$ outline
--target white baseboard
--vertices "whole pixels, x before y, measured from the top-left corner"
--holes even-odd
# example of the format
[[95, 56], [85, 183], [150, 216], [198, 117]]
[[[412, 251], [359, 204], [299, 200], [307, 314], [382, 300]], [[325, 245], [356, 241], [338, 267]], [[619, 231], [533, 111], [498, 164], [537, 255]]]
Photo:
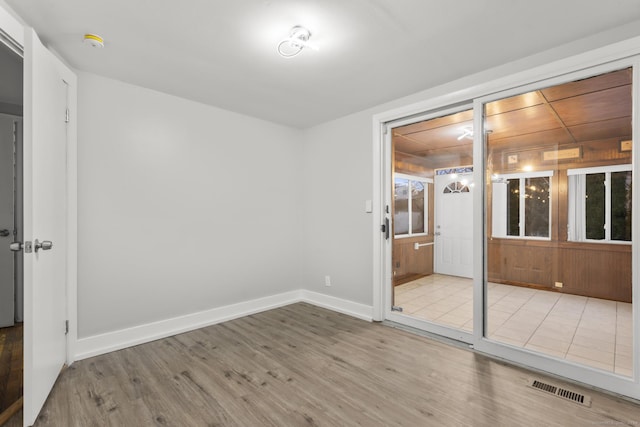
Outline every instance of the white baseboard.
[[74, 360], [80, 360], [137, 345], [219, 323], [299, 302], [305, 302], [368, 321], [372, 320], [373, 307], [351, 301], [306, 290], [297, 290], [221, 307], [124, 329], [79, 339], [75, 343], [75, 355]]
[[225, 306], [133, 327], [80, 339], [76, 342], [75, 351], [76, 349], [75, 360], [80, 360], [148, 342], [219, 323], [301, 301], [301, 291], [291, 291], [285, 293]]
[[334, 311], [349, 315], [363, 320], [372, 321], [373, 319], [373, 307], [363, 304], [311, 291], [305, 290], [301, 290], [301, 301], [305, 302]]

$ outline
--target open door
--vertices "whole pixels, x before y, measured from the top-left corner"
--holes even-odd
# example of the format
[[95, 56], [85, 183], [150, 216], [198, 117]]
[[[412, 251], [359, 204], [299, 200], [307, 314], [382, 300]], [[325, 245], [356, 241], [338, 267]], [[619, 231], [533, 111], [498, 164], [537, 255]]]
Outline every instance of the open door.
[[67, 151], [69, 112], [67, 105], [70, 84], [75, 86], [75, 75], [57, 58], [43, 46], [32, 29], [27, 29], [25, 34], [24, 59], [24, 241], [20, 248], [24, 251], [25, 324], [24, 371], [24, 425], [33, 425], [67, 358], [66, 320], [67, 316], [67, 286], [69, 273], [67, 269], [68, 250], [67, 245]]

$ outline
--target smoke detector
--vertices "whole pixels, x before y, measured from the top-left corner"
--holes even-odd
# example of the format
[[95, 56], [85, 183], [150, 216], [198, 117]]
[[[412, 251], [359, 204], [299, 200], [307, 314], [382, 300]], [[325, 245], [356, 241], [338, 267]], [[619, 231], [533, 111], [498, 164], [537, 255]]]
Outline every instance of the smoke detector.
[[84, 37], [84, 41], [83, 39], [84, 44], [90, 46], [94, 48], [103, 48], [104, 46], [104, 41], [102, 37], [98, 35], [94, 34], [85, 34]]

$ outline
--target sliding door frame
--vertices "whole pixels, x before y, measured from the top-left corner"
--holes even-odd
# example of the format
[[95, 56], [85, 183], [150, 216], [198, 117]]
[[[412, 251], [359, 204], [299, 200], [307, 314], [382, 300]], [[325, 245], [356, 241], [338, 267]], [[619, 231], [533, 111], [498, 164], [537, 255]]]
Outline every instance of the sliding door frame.
[[[385, 280], [383, 300], [384, 320], [389, 320], [449, 338], [471, 344], [473, 340], [473, 335], [464, 330], [440, 324], [434, 321], [428, 321], [393, 311], [391, 305], [393, 298], [393, 288], [392, 284], [393, 270], [390, 260], [392, 259], [392, 246], [394, 239], [392, 232], [393, 227], [391, 227], [389, 240], [385, 239], [384, 256], [388, 262], [383, 262]], [[383, 195], [384, 214], [389, 220], [389, 224], [393, 224], [392, 213], [393, 194], [392, 141], [393, 129], [399, 127], [454, 114], [463, 111], [473, 110], [473, 102], [465, 102], [445, 108], [433, 110], [417, 115], [385, 123], [384, 134], [384, 162], [385, 173]], [[481, 212], [475, 212], [476, 207], [474, 202], [474, 214], [481, 214]], [[388, 205], [390, 213], [385, 212]], [[476, 173], [474, 168], [474, 180]], [[478, 191], [474, 191], [474, 196]]]
[[[385, 207], [390, 201], [391, 156], [390, 129], [399, 125], [444, 115], [448, 111], [465, 109], [460, 105], [474, 103], [474, 129], [483, 129], [474, 133], [474, 181], [478, 190], [474, 192], [474, 244], [474, 333], [451, 334], [452, 329], [431, 324], [428, 328], [430, 332], [467, 342], [477, 351], [634, 398], [640, 400], [640, 305], [637, 297], [640, 293], [640, 268], [634, 268], [632, 274], [633, 344], [633, 378], [626, 377], [490, 340], [485, 337], [486, 323], [485, 314], [486, 284], [485, 193], [486, 189], [483, 105], [487, 102], [628, 67], [633, 67], [633, 118], [633, 140], [640, 141], [640, 104], [638, 95], [640, 88], [640, 36], [619, 43], [501, 77], [499, 71], [493, 72], [495, 80], [487, 81], [486, 72], [421, 93], [424, 101], [373, 115], [373, 162], [374, 194], [373, 229], [374, 241], [373, 319], [380, 321], [387, 319], [397, 321], [424, 329], [424, 325], [419, 322], [407, 321], [408, 315], [401, 318], [391, 312], [390, 255], [391, 239], [385, 240], [380, 228], [386, 214]], [[634, 197], [632, 203], [632, 266], [640, 266], [640, 198]], [[633, 188], [640, 188], [640, 172], [633, 170]], [[640, 149], [633, 149], [633, 165], [640, 165]]]

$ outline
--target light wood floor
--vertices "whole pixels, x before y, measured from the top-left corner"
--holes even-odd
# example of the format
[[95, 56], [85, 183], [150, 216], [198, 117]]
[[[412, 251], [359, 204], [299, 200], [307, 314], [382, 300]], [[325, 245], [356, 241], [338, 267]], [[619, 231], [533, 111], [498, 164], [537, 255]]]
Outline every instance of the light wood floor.
[[[303, 303], [299, 303], [75, 363], [61, 375], [35, 426], [317, 426], [548, 426], [639, 425], [640, 406], [618, 398], [523, 370], [472, 352], [379, 324], [362, 321]], [[588, 408], [527, 387], [529, 378], [538, 378], [591, 396], [594, 404]]]

